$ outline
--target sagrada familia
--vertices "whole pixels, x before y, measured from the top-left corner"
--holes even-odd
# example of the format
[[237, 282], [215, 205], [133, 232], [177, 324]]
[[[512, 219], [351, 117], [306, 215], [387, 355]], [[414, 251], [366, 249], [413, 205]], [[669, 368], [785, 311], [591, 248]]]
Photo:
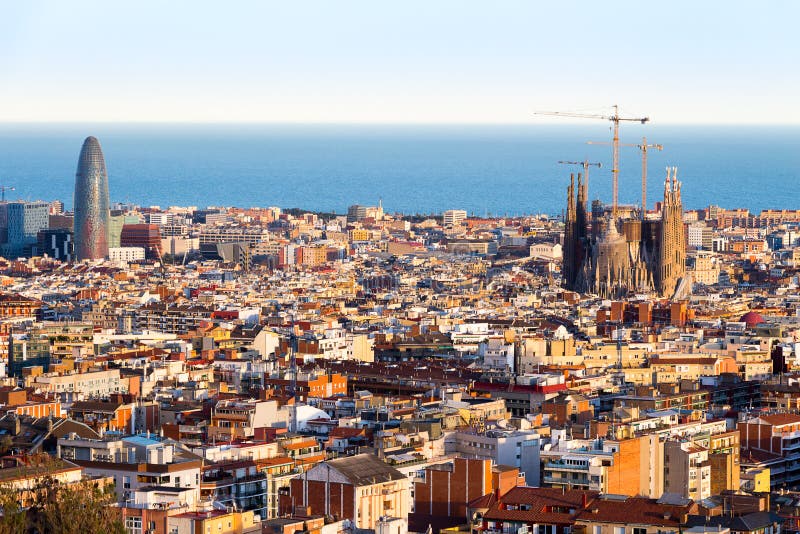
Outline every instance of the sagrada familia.
[[668, 169], [659, 218], [648, 218], [645, 210], [630, 206], [620, 206], [613, 210], [598, 201], [593, 201], [591, 214], [587, 210], [587, 186], [578, 173], [577, 192], [574, 176], [571, 177], [568, 193], [562, 267], [563, 287], [574, 291], [596, 295], [602, 298], [620, 298], [639, 293], [656, 294], [660, 297], [677, 298], [689, 291], [691, 283], [687, 281], [685, 269], [686, 239], [684, 232], [681, 184], [677, 179], [677, 168]]

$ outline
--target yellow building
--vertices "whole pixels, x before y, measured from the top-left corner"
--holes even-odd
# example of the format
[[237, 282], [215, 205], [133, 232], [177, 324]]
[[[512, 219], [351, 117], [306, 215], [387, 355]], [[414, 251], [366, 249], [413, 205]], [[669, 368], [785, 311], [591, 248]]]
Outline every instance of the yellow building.
[[763, 467], [765, 468], [751, 468], [744, 471], [741, 475], [741, 489], [745, 491], [756, 493], [765, 493], [770, 491], [770, 483], [771, 477], [769, 468]]
[[179, 534], [240, 534], [254, 532], [261, 532], [261, 525], [255, 521], [253, 511], [247, 511], [239, 512], [235, 511], [209, 510], [210, 511], [190, 512], [175, 515], [167, 518], [167, 532]]
[[372, 231], [365, 229], [353, 229], [348, 231], [348, 238], [350, 242], [365, 241], [370, 241], [372, 236]]

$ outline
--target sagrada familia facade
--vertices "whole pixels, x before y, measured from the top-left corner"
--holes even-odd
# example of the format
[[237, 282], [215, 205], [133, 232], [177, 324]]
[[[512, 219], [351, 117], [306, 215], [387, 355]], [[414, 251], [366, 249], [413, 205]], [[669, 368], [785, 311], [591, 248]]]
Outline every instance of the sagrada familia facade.
[[686, 239], [684, 232], [681, 184], [677, 179], [677, 170], [668, 168], [660, 219], [646, 217], [644, 210], [620, 205], [615, 212], [598, 201], [593, 201], [591, 213], [587, 211], [587, 187], [579, 173], [577, 181], [577, 192], [574, 176], [571, 177], [568, 193], [562, 269], [564, 287], [573, 291], [598, 295], [602, 298], [619, 298], [638, 293], [656, 293], [659, 297], [676, 298], [686, 292], [691, 285], [685, 278]]

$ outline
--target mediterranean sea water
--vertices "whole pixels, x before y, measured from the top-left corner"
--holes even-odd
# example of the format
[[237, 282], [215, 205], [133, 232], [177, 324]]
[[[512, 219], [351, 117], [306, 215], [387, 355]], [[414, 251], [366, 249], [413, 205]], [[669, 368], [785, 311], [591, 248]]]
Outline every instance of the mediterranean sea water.
[[[558, 164], [559, 159], [601, 161], [602, 168], [590, 168], [590, 198], [611, 199], [611, 146], [589, 145], [585, 141], [611, 141], [608, 124], [590, 122], [585, 125], [568, 124], [411, 126], [407, 125], [260, 125], [50, 124], [0, 125], [0, 184], [16, 187], [7, 199], [61, 200], [71, 208], [77, 158], [84, 138], [90, 134], [99, 138], [106, 158], [112, 202], [128, 202], [148, 206], [276, 206], [343, 213], [350, 204], [375, 205], [381, 198], [386, 212], [437, 213], [447, 209], [464, 209], [477, 215], [559, 214], [564, 207], [569, 174], [580, 169]], [[623, 124], [622, 143], [639, 143], [645, 134], [649, 143], [663, 143], [663, 151], [649, 153], [648, 205], [662, 198], [665, 166], [677, 166], [686, 208], [698, 208], [713, 204], [729, 207], [800, 209], [800, 127], [639, 125]], [[620, 203], [641, 203], [641, 161], [637, 148], [621, 148]]]

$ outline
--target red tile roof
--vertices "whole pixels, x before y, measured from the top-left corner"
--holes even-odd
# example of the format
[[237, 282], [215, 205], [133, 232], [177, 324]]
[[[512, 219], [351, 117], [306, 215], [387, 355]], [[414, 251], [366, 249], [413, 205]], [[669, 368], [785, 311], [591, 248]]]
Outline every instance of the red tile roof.
[[765, 415], [761, 416], [758, 418], [769, 424], [777, 426], [785, 425], [790, 424], [800, 424], [800, 415], [777, 413], [779, 414]]
[[549, 488], [515, 487], [497, 501], [494, 494], [488, 494], [472, 501], [470, 507], [475, 508], [489, 506], [489, 510], [484, 515], [485, 521], [501, 521], [564, 525], [572, 524], [576, 522], [591, 523], [610, 523], [678, 527], [684, 517], [697, 507], [694, 503], [683, 505], [660, 504], [657, 500], [640, 497], [603, 497], [597, 491], [567, 490]]
[[[600, 494], [595, 491], [585, 491], [573, 490], [565, 492], [559, 489], [549, 488], [516, 487], [510, 490], [498, 501], [494, 503], [484, 515], [484, 521], [507, 521], [546, 524], [568, 525], [574, 523], [574, 516], [570, 514], [570, 510], [575, 510], [583, 507], [584, 502], [590, 502]], [[527, 509], [508, 509], [523, 507]]]
[[630, 497], [624, 500], [608, 499], [599, 498], [592, 501], [587, 507], [576, 514], [575, 520], [581, 522], [594, 522], [613, 523], [631, 525], [647, 525], [671, 527], [678, 528], [681, 523], [681, 518], [692, 511], [692, 505], [681, 506], [660, 504], [655, 500], [641, 497]]

